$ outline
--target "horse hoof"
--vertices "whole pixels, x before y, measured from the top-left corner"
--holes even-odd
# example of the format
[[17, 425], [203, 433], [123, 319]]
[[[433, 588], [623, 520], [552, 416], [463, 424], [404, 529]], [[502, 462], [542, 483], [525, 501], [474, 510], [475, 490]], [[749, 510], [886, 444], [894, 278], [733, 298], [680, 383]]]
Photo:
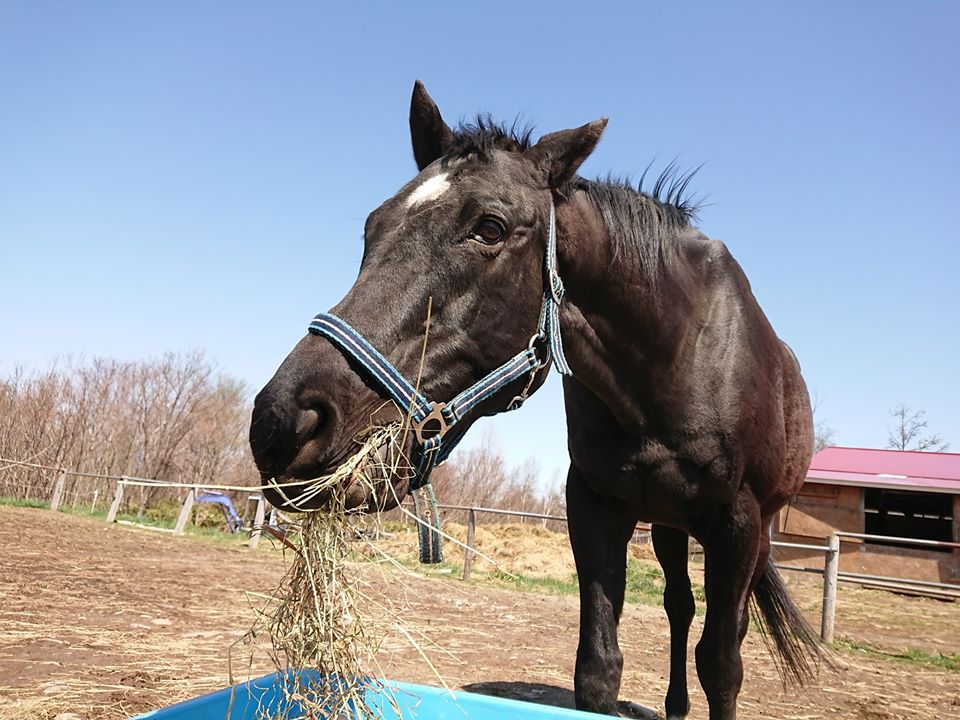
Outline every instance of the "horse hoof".
[[619, 704], [620, 716], [637, 720], [660, 720], [660, 714], [654, 710], [633, 702], [621, 701]]

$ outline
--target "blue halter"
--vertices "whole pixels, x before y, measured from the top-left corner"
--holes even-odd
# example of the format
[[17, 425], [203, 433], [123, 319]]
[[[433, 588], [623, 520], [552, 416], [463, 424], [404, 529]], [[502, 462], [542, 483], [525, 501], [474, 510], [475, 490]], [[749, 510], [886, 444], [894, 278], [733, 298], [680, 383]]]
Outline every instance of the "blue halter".
[[[563, 375], [573, 375], [563, 351], [559, 322], [559, 310], [565, 290], [557, 269], [555, 208], [551, 199], [549, 214], [548, 233], [544, 265], [548, 281], [544, 291], [538, 328], [525, 349], [447, 402], [431, 402], [415, 388], [391, 362], [347, 322], [331, 313], [319, 313], [309, 325], [309, 332], [326, 338], [343, 353], [357, 363], [369, 380], [393, 400], [405, 415], [409, 416], [416, 439], [417, 466], [408, 489], [417, 501], [415, 492], [428, 485], [433, 469], [446, 460], [466, 432], [455, 427], [474, 408], [512, 383], [527, 375], [526, 387], [505, 407], [507, 411], [518, 409], [525, 402], [538, 372], [552, 360], [557, 370]], [[545, 348], [545, 357], [538, 357], [538, 346]], [[439, 551], [439, 537], [435, 536], [433, 543]], [[421, 543], [421, 560], [425, 553]], [[439, 553], [429, 553], [434, 559]]]

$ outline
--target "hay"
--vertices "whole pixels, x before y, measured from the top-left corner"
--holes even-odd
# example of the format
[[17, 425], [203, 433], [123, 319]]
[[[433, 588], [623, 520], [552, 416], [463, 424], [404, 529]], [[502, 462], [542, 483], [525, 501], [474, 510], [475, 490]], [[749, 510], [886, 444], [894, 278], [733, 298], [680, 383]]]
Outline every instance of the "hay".
[[[264, 637], [268, 638], [268, 654], [282, 681], [282, 697], [277, 707], [261, 708], [260, 715], [265, 720], [295, 720], [301, 718], [357, 719], [395, 717], [401, 714], [393, 695], [383, 683], [378, 653], [388, 633], [393, 631], [411, 646], [447, 692], [451, 691], [420, 643], [450, 655], [415, 628], [406, 627], [396, 612], [366, 592], [350, 558], [357, 550], [360, 557], [372, 551], [394, 569], [406, 570], [367, 539], [380, 535], [380, 514], [367, 511], [383, 506], [385, 498], [377, 495], [379, 487], [407, 515], [419, 523], [423, 521], [402, 507], [389, 478], [413, 470], [403, 451], [412, 420], [408, 415], [403, 421], [369, 430], [356, 452], [329, 475], [309, 481], [296, 499], [289, 498], [282, 489], [288, 484], [268, 483], [284, 498], [285, 506], [304, 512], [294, 543], [287, 535], [278, 538], [293, 554], [279, 586], [256, 611], [257, 619], [240, 642], [254, 650]], [[368, 501], [355, 509], [348, 507], [348, 499], [359, 484]], [[324, 500], [322, 509], [307, 509], [302, 506], [319, 497]], [[463, 543], [436, 529], [439, 534], [458, 545]], [[498, 564], [479, 551], [476, 555]]]
[[[332, 515], [339, 512], [341, 519], [345, 519], [347, 513], [360, 514], [363, 509], [348, 512], [345, 507], [346, 491], [355, 484], [360, 484], [368, 491], [369, 497], [376, 501], [377, 479], [391, 476], [397, 472], [410, 470], [402, 451], [400, 436], [405, 435], [407, 428], [396, 422], [388, 425], [368, 430], [365, 439], [358, 441], [360, 448], [331, 474], [308, 481], [277, 483], [271, 479], [266, 486], [275, 490], [284, 499], [286, 507], [302, 512]], [[330, 492], [330, 500], [324, 508], [316, 510], [303, 508], [302, 504], [308, 503], [323, 492]], [[287, 496], [283, 488], [292, 485], [307, 485], [295, 501]]]
[[377, 655], [389, 625], [390, 609], [368, 598], [350, 560], [351, 553], [379, 521], [379, 514], [366, 514], [367, 507], [347, 508], [347, 494], [359, 482], [375, 505], [377, 484], [400, 469], [402, 458], [399, 448], [400, 422], [371, 431], [355, 453], [332, 474], [312, 481], [298, 501], [310, 500], [323, 492], [329, 498], [322, 509], [306, 512], [297, 527], [298, 542], [285, 537], [282, 542], [293, 551], [283, 579], [264, 607], [257, 609], [258, 618], [244, 640], [248, 644], [265, 634], [269, 639], [269, 656], [283, 680], [280, 707], [262, 709], [261, 716], [272, 720], [302, 718], [382, 718], [383, 710], [370, 700], [377, 693], [391, 705], [389, 693], [384, 693]]

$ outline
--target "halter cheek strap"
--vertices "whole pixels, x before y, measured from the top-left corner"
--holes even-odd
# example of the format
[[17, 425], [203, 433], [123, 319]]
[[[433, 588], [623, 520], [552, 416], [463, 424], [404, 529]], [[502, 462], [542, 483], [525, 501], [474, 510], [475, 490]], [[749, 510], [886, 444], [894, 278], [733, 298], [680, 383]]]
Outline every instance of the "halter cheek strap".
[[[409, 417], [416, 437], [415, 450], [416, 468], [408, 485], [421, 519], [427, 514], [428, 526], [421, 524], [421, 562], [438, 562], [442, 560], [438, 533], [429, 531], [429, 526], [438, 527], [436, 503], [429, 481], [433, 468], [445, 461], [466, 432], [456, 426], [474, 408], [503, 389], [526, 376], [526, 386], [506, 407], [507, 411], [518, 409], [526, 400], [538, 372], [551, 361], [561, 375], [573, 375], [563, 352], [559, 321], [559, 310], [565, 290], [557, 268], [555, 208], [551, 199], [544, 266], [547, 284], [544, 290], [538, 328], [525, 349], [447, 402], [431, 402], [413, 386], [392, 363], [346, 321], [331, 313], [319, 313], [309, 325], [309, 332], [324, 337], [358, 365], [362, 372]], [[538, 346], [543, 347], [544, 357], [538, 357]]]

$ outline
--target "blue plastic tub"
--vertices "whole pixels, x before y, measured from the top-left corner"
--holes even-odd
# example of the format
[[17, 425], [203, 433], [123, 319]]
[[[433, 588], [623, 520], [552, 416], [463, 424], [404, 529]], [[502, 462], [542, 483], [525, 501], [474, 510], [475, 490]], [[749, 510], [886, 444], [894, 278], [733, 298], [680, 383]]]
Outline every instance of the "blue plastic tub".
[[[440, 688], [390, 681], [371, 701], [372, 706], [381, 709], [384, 720], [492, 720], [496, 719], [541, 720], [583, 720], [607, 717], [579, 711], [458, 691], [451, 694]], [[138, 716], [133, 720], [259, 720], [270, 717], [270, 709], [276, 708], [281, 696], [279, 675], [273, 674]], [[401, 711], [399, 717], [393, 710], [387, 696], [392, 695]]]

